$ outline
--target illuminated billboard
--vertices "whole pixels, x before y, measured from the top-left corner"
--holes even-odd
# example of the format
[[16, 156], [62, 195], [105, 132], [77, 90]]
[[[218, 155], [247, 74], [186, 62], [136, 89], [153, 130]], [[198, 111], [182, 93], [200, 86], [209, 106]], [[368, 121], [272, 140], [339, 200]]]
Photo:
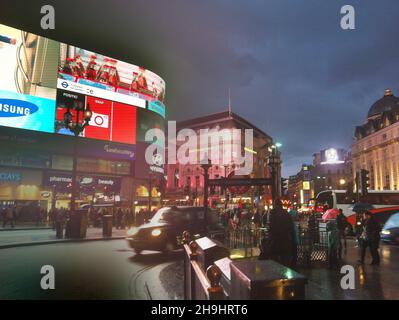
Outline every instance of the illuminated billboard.
[[346, 152], [345, 150], [341, 149], [330, 148], [321, 151], [321, 163], [322, 165], [329, 164], [341, 164], [345, 162]]
[[57, 63], [59, 59], [60, 46], [58, 42], [13, 28], [6, 26], [0, 24], [0, 126], [3, 126], [54, 133], [54, 126], [53, 121], [55, 114], [55, 104], [57, 80]]
[[[0, 24], [0, 126], [70, 135], [74, 134], [64, 125], [64, 113], [68, 110], [75, 116], [73, 109], [75, 105], [89, 106], [93, 113], [92, 119], [80, 135], [88, 138], [126, 144], [136, 144], [137, 127], [140, 123], [139, 136], [143, 137], [143, 130], [163, 127], [165, 115], [165, 84], [162, 78], [149, 70], [99, 54]], [[149, 116], [140, 116], [143, 120], [142, 125], [137, 118], [137, 110], [141, 110]]]
[[[91, 121], [81, 134], [82, 137], [130, 144], [136, 144], [136, 134], [141, 138], [145, 129], [164, 127], [165, 109], [163, 103], [165, 92], [165, 85], [163, 80], [158, 76], [150, 71], [137, 66], [73, 46], [61, 44], [60, 49], [60, 58], [57, 85], [58, 90], [57, 99], [57, 110], [55, 132], [72, 135], [71, 131], [64, 126], [63, 115], [69, 109], [75, 117], [73, 107], [77, 104], [84, 106], [89, 106], [93, 114]], [[147, 116], [142, 116], [143, 112]]]
[[[92, 119], [81, 134], [82, 137], [131, 144], [136, 144], [136, 107], [129, 105], [89, 96], [84, 95], [63, 90], [58, 90], [57, 97], [57, 106], [55, 128], [55, 133], [74, 135], [69, 129], [65, 128], [64, 121], [64, 114], [68, 108], [75, 106], [77, 104], [88, 105], [92, 111]], [[73, 116], [75, 110], [71, 109]]]
[[121, 61], [96, 53], [70, 45], [61, 44], [59, 71], [59, 79], [57, 85], [58, 88], [84, 94], [145, 108], [147, 102], [151, 104], [156, 101], [158, 106], [154, 112], [158, 112], [164, 107], [163, 104], [165, 97], [165, 84], [162, 78], [150, 71], [138, 66]]

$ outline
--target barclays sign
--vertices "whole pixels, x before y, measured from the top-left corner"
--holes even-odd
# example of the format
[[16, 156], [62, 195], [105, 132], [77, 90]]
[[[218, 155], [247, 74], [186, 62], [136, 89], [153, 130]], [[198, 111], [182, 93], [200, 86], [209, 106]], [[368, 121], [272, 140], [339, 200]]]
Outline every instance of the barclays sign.
[[10, 99], [0, 99], [0, 117], [13, 117], [28, 116], [38, 111], [38, 107], [34, 104], [30, 102], [22, 100]]
[[17, 182], [21, 181], [21, 174], [16, 172], [0, 172], [0, 182]]

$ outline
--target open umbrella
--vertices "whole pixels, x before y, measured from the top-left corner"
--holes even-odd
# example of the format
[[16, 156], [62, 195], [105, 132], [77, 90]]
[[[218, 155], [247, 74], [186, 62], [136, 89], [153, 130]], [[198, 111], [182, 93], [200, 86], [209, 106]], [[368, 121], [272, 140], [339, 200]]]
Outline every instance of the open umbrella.
[[339, 210], [336, 208], [332, 208], [334, 209], [329, 209], [324, 213], [322, 217], [323, 221], [329, 220], [336, 219], [337, 215], [339, 214]]
[[362, 212], [368, 211], [369, 210], [374, 209], [373, 205], [365, 203], [356, 203], [351, 206], [352, 211], [357, 213]]

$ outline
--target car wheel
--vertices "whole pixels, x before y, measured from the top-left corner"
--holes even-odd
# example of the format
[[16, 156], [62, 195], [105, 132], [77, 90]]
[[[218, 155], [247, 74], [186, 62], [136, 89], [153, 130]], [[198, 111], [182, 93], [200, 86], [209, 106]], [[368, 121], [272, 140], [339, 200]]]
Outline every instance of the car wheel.
[[140, 249], [134, 248], [134, 252], [139, 255], [140, 253], [141, 255], [142, 250]]

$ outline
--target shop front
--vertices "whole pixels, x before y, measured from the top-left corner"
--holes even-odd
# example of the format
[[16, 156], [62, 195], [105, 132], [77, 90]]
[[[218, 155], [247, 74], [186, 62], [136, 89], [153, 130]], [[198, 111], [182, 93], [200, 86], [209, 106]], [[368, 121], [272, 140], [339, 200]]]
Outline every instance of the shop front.
[[162, 197], [164, 192], [165, 178], [164, 174], [163, 155], [162, 148], [158, 147], [159, 153], [154, 153], [152, 156], [151, 163], [148, 164], [144, 156], [149, 145], [150, 144], [139, 142], [137, 144], [137, 153], [143, 156], [136, 159], [135, 164], [134, 198], [134, 209], [136, 213], [151, 211], [152, 212], [162, 206]]
[[18, 221], [34, 221], [46, 219], [47, 215], [46, 214], [51, 206], [51, 194], [42, 185], [42, 170], [35, 170], [17, 169], [5, 167], [0, 167], [0, 207], [3, 208], [8, 206], [15, 207], [17, 212]]

